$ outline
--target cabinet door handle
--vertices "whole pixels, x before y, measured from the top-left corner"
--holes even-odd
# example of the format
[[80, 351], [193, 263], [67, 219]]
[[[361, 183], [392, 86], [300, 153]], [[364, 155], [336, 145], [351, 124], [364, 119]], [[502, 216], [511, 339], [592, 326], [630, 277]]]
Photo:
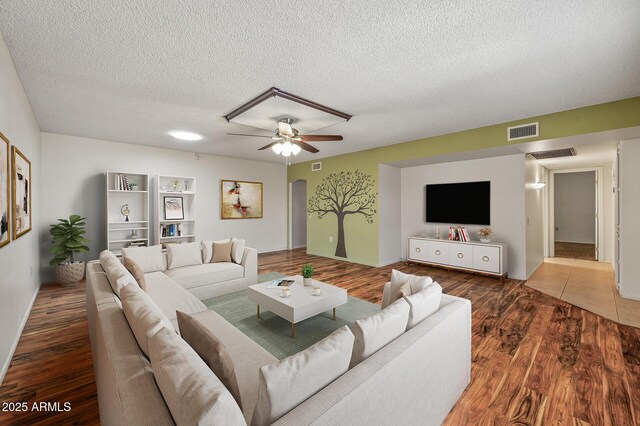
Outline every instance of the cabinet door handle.
[[435, 250], [435, 254], [437, 255], [441, 255], [441, 251], [439, 250]]
[[464, 257], [463, 253], [459, 253], [458, 252], [457, 257], [462, 259]]
[[490, 260], [488, 256], [483, 256], [482, 259], [484, 262], [488, 262]]
[[419, 247], [416, 247], [415, 250], [416, 253], [420, 253], [420, 251], [421, 251]]

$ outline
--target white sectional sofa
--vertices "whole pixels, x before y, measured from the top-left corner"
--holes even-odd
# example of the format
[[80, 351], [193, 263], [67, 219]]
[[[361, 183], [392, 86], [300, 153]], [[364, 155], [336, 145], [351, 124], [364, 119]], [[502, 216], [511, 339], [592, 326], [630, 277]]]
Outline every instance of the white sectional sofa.
[[[469, 301], [444, 294], [436, 312], [349, 370], [275, 421], [276, 425], [332, 425], [341, 424], [360, 425], [383, 424], [406, 425], [436, 425], [441, 423], [470, 381], [471, 353], [471, 307]], [[91, 261], [87, 267], [87, 310], [102, 425], [130, 425], [147, 424], [156, 426], [175, 424], [174, 417], [156, 381], [152, 365], [141, 349], [122, 309], [122, 304], [99, 261]], [[249, 425], [259, 396], [260, 368], [278, 362], [276, 358], [203, 304], [195, 295], [218, 295], [240, 289], [237, 283], [214, 288], [214, 283], [196, 285], [201, 268], [194, 268], [193, 283], [185, 272], [176, 280], [169, 273], [156, 271], [144, 274], [146, 293], [177, 329], [176, 310], [190, 314], [214, 333], [224, 344], [233, 360], [242, 401], [242, 414]], [[253, 249], [245, 249], [245, 269], [252, 261]]]

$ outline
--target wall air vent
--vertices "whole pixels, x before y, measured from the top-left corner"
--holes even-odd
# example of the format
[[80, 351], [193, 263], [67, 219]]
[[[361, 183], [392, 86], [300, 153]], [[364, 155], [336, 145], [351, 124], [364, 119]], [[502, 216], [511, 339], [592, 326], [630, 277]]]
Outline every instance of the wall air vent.
[[320, 162], [315, 162], [311, 164], [311, 170], [314, 171], [320, 171], [322, 167], [322, 163]]
[[517, 126], [507, 127], [507, 137], [508, 141], [511, 141], [523, 139], [535, 137], [539, 137], [539, 122], [534, 122], [536, 123], [531, 123]]
[[538, 160], [565, 157], [576, 156], [576, 152], [575, 148], [567, 148], [563, 149], [533, 152], [528, 154]]

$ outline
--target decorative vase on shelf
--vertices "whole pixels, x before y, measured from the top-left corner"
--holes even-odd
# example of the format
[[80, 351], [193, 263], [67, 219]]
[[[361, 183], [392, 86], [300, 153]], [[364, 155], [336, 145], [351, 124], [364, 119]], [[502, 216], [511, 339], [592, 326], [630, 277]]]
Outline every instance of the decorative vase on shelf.
[[480, 242], [485, 243], [490, 243], [491, 241], [491, 239], [489, 238], [480, 238]]
[[478, 234], [479, 240], [483, 243], [489, 243], [491, 240], [492, 235], [493, 237], [493, 232], [490, 228], [486, 227], [485, 227], [478, 230]]

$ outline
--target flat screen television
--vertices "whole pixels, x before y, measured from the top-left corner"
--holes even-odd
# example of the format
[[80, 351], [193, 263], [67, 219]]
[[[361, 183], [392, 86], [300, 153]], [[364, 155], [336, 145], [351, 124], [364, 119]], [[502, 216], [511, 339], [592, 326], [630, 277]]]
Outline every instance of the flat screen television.
[[490, 182], [485, 180], [480, 182], [449, 183], [443, 184], [432, 184], [426, 185], [426, 222], [435, 223], [470, 225], [490, 225]]

